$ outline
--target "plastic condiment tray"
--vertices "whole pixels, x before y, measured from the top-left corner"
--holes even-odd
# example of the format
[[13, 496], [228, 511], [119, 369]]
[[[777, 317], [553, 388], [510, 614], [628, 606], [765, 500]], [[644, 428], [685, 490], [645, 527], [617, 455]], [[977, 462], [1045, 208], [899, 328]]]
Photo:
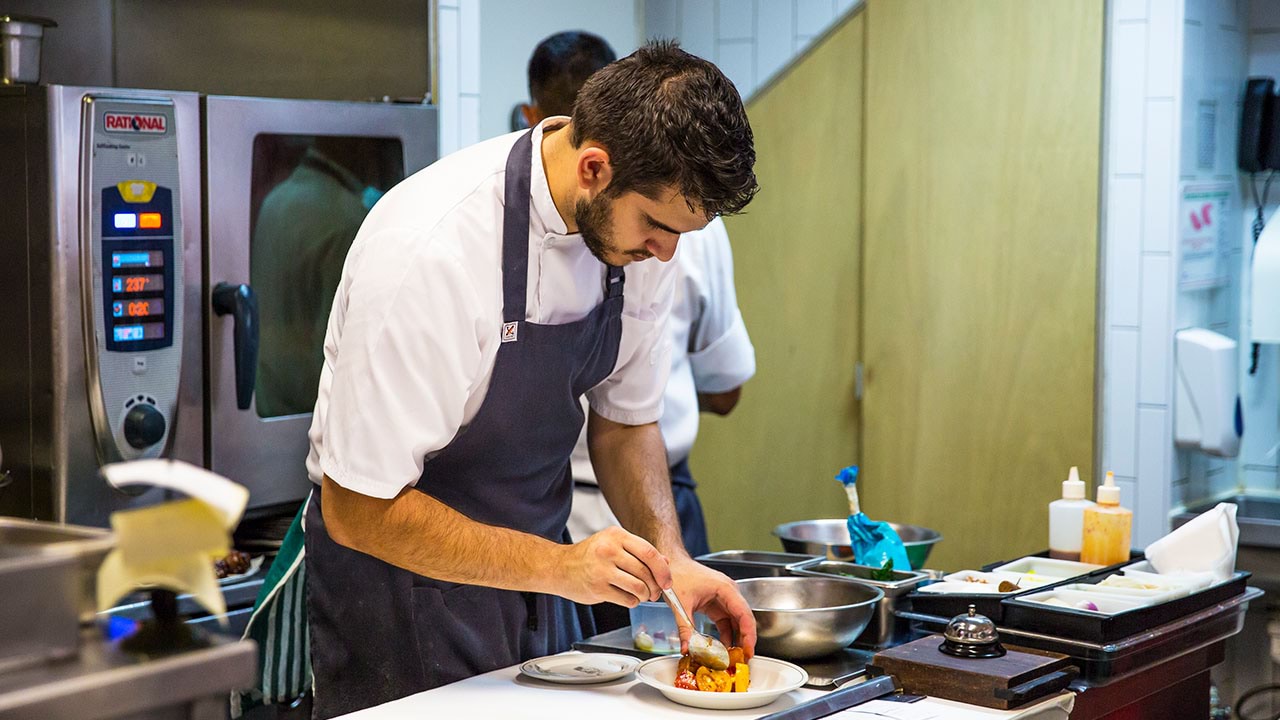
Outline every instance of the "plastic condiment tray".
[[[1010, 628], [1034, 631], [1064, 638], [1098, 642], [1117, 640], [1176, 620], [1244, 593], [1251, 573], [1239, 570], [1232, 577], [1182, 597], [1115, 613], [1103, 613], [1069, 607], [1055, 606], [1028, 599], [1029, 592], [1003, 601], [1003, 625]], [[1093, 573], [1079, 583], [1096, 584], [1112, 573]]]
[[[911, 612], [947, 618], [966, 613], [970, 605], [979, 613], [998, 623], [1004, 619], [1005, 608], [1004, 601], [1047, 590], [1064, 584], [1082, 582], [1093, 576], [1110, 574], [1142, 557], [1141, 553], [1134, 553], [1130, 560], [1110, 566], [1096, 568], [1071, 577], [1056, 577], [1050, 582], [1010, 593], [932, 593], [916, 591], [907, 596]], [[991, 572], [999, 567], [1012, 564], [1021, 560], [1050, 557], [1046, 550], [1034, 554], [988, 564], [981, 567], [982, 572]]]

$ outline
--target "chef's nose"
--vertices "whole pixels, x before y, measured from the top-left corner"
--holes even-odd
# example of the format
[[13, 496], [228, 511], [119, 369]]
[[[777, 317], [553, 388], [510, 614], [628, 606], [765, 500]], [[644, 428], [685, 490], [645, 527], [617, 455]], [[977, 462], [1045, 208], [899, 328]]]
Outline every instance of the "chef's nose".
[[667, 239], [651, 239], [646, 242], [646, 249], [655, 257], [664, 262], [670, 261], [673, 257], [677, 247], [678, 240], [678, 236]]

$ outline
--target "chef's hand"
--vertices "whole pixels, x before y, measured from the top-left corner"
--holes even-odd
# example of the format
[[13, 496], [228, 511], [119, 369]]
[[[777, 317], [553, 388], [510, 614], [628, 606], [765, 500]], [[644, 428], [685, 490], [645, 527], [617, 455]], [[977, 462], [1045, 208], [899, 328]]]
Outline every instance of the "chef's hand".
[[561, 566], [561, 586], [556, 593], [581, 604], [594, 604], [606, 601], [629, 607], [636, 607], [640, 602], [660, 599], [661, 588], [671, 586], [672, 578], [667, 559], [648, 541], [619, 527], [614, 526], [594, 534], [579, 543], [566, 546]]
[[[753, 656], [757, 630], [753, 614], [732, 579], [686, 556], [671, 559], [670, 567], [676, 591], [682, 604], [689, 613], [702, 612], [715, 622], [719, 631], [721, 642], [727, 647], [735, 644], [743, 648], [747, 660]], [[687, 654], [692, 629], [678, 621], [682, 653]]]

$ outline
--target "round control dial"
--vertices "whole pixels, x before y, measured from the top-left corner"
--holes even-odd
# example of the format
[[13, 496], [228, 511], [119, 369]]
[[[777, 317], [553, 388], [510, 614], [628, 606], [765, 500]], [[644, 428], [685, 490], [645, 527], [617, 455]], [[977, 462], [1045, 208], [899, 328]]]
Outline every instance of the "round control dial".
[[123, 428], [126, 441], [134, 448], [143, 449], [156, 444], [163, 438], [167, 424], [162, 414], [152, 405], [145, 403], [139, 403], [131, 408], [125, 415]]

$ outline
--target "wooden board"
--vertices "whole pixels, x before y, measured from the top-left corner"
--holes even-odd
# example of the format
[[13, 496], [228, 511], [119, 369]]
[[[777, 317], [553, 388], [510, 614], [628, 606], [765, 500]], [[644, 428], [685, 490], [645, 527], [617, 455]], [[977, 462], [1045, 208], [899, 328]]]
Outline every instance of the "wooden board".
[[1094, 422], [1097, 244], [1104, 7], [1100, 0], [868, 0], [867, 17], [865, 186], [862, 319], [867, 388], [862, 403], [862, 501], [872, 518], [929, 526], [944, 534], [929, 560], [930, 566], [954, 571], [1047, 548], [1047, 508], [1073, 464], [1089, 479], [1094, 460]]
[[905, 692], [931, 696], [993, 708], [1008, 709], [1055, 693], [1064, 688], [1077, 673], [1068, 656], [1032, 649], [1006, 646], [1007, 654], [997, 658], [973, 659], [954, 657], [938, 650], [943, 641], [942, 635], [935, 635], [880, 652], [874, 658], [868, 669], [873, 676], [888, 674], [895, 676]]
[[725, 219], [733, 249], [739, 304], [756, 351], [757, 375], [745, 385], [739, 407], [727, 418], [703, 414], [690, 465], [704, 507], [712, 549], [783, 549], [769, 531], [781, 522], [847, 515], [847, 501], [834, 475], [841, 467], [857, 462], [857, 408], [854, 393], [854, 367], [858, 357], [859, 271], [862, 185], [862, 74], [864, 22], [857, 14], [834, 29], [748, 104], [758, 157], [755, 169], [762, 189], [743, 215]]

